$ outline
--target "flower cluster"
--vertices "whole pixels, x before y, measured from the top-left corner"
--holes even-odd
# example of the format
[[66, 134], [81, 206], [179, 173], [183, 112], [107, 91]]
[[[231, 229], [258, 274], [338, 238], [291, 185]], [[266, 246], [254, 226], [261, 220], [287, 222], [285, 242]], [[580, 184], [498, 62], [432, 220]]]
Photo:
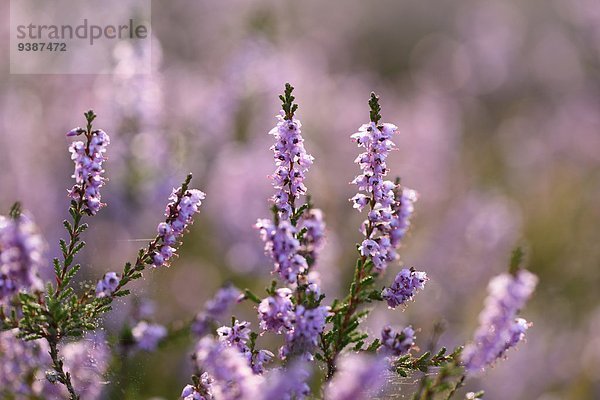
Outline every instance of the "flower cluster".
[[524, 336], [525, 331], [529, 325], [524, 319], [516, 318], [517, 314], [532, 294], [537, 284], [537, 276], [525, 270], [519, 270], [514, 274], [505, 273], [495, 277], [490, 282], [488, 288], [489, 295], [485, 302], [485, 306], [479, 317], [480, 326], [475, 333], [474, 341], [466, 346], [462, 355], [465, 368], [470, 372], [476, 372], [481, 370], [503, 356], [508, 349], [515, 346]]
[[186, 385], [182, 391], [181, 396], [182, 400], [209, 400], [213, 399], [212, 386], [213, 380], [207, 372], [204, 372], [200, 377], [196, 385]]
[[325, 225], [323, 213], [320, 209], [312, 208], [303, 214], [302, 218], [298, 225], [298, 231], [304, 231], [302, 237], [303, 251], [307, 260], [311, 260], [314, 262], [317, 258], [318, 252], [321, 248], [323, 244], [325, 236]]
[[262, 240], [265, 242], [265, 251], [272, 259], [275, 265], [275, 272], [285, 281], [291, 284], [296, 282], [298, 275], [305, 273], [309, 267], [306, 258], [299, 254], [301, 247], [300, 242], [295, 236], [297, 230], [288, 220], [282, 220], [276, 225], [271, 220], [265, 219], [259, 219], [255, 226], [260, 232]]
[[274, 153], [274, 157], [276, 164], [276, 169], [274, 173], [271, 177], [273, 181], [273, 185], [277, 191], [272, 199], [280, 213], [281, 219], [288, 219], [293, 211], [292, 205], [296, 199], [306, 192], [306, 188], [304, 184], [305, 175], [313, 161], [313, 157], [305, 151], [304, 144], [304, 140], [301, 134], [301, 124], [299, 120], [295, 118], [287, 118], [283, 110], [281, 114], [277, 116], [278, 120], [277, 125], [268, 133], [275, 137], [276, 142], [271, 148]]
[[133, 328], [131, 332], [138, 348], [147, 351], [155, 351], [161, 340], [163, 340], [167, 335], [167, 329], [162, 325], [154, 323], [150, 323], [144, 320], [137, 323]]
[[292, 296], [292, 291], [287, 288], [280, 288], [276, 290], [275, 294], [262, 300], [258, 306], [258, 311], [260, 323], [260, 327], [264, 330], [272, 331], [278, 334], [284, 332], [291, 330], [295, 314], [294, 311], [294, 306], [291, 300]]
[[106, 297], [110, 297], [116, 290], [118, 286], [121, 279], [120, 275], [115, 272], [109, 272], [104, 274], [103, 278], [99, 280], [96, 286], [96, 297], [101, 298]]
[[191, 329], [194, 334], [198, 336], [204, 336], [209, 331], [210, 325], [214, 323], [226, 313], [235, 303], [239, 301], [242, 294], [239, 289], [231, 285], [227, 285], [219, 289], [215, 296], [206, 303], [203, 310], [194, 318]]
[[74, 174], [72, 176], [75, 180], [75, 184], [69, 192], [69, 196], [75, 200], [81, 200], [84, 206], [83, 210], [90, 215], [95, 215], [104, 204], [101, 201], [100, 189], [106, 180], [102, 175], [104, 172], [102, 165], [106, 158], [104, 154], [110, 141], [108, 134], [102, 130], [95, 130], [88, 132], [81, 128], [75, 128], [67, 133], [67, 136], [86, 135], [87, 141], [76, 141], [72, 143], [69, 149], [71, 153], [71, 157], [75, 164]]
[[0, 398], [12, 398], [11, 394], [23, 399], [41, 395], [41, 386], [31, 387], [29, 380], [33, 377], [44, 374], [39, 369], [49, 362], [49, 358], [47, 352], [47, 345], [44, 341], [40, 340], [26, 342], [16, 337], [17, 330], [0, 332]]
[[292, 328], [286, 332], [286, 340], [285, 344], [280, 350], [280, 358], [285, 359], [290, 355], [300, 355], [307, 359], [312, 360], [312, 353], [318, 344], [319, 336], [324, 331], [327, 316], [330, 314], [330, 308], [326, 306], [321, 306], [310, 309], [301, 305], [297, 305], [292, 323]]
[[217, 329], [217, 333], [220, 341], [236, 348], [246, 358], [254, 373], [261, 374], [264, 372], [264, 364], [269, 362], [274, 356], [269, 350], [254, 350], [249, 347], [248, 343], [250, 339], [251, 331], [249, 327], [250, 323], [248, 322], [235, 320], [232, 327], [224, 326]]
[[307, 362], [299, 361], [287, 364], [285, 368], [280, 368], [272, 370], [266, 378], [262, 389], [263, 399], [302, 400], [310, 395], [310, 388], [307, 382], [310, 377], [310, 371]]
[[[394, 124], [385, 123], [378, 125], [373, 119], [369, 124], [365, 124], [360, 127], [358, 132], [350, 136], [358, 145], [366, 150], [355, 159], [363, 172], [351, 182], [358, 186], [359, 193], [350, 199], [354, 207], [360, 211], [369, 205], [369, 210], [367, 218], [362, 225], [361, 230], [365, 237], [359, 248], [362, 256], [369, 257], [373, 260], [375, 270], [380, 273], [386, 270], [388, 263], [398, 259], [396, 249], [408, 229], [417, 196], [415, 191], [405, 188], [385, 178], [388, 172], [386, 161], [391, 150], [395, 149], [395, 144], [391, 139], [397, 128]], [[373, 95], [371, 101], [371, 107], [378, 107], [377, 98]]]
[[241, 321], [235, 320], [232, 327], [224, 326], [217, 329], [217, 333], [219, 340], [237, 348], [240, 352], [248, 358], [251, 356], [251, 351], [247, 343], [250, 339], [250, 335], [251, 331], [249, 327], [250, 323], [245, 321]]
[[353, 354], [345, 357], [340, 363], [341, 367], [339, 372], [332, 380], [326, 389], [325, 394], [325, 398], [329, 400], [365, 400], [371, 398], [370, 394], [377, 389], [383, 384], [386, 365], [382, 359], [362, 354]]
[[259, 394], [258, 389], [263, 380], [261, 376], [254, 374], [245, 357], [235, 347], [229, 346], [223, 342], [218, 342], [209, 337], [205, 337], [199, 340], [196, 350], [195, 359], [198, 364], [198, 368], [206, 371], [214, 380], [212, 386], [215, 398], [225, 400], [233, 400], [254, 398]]
[[386, 352], [395, 356], [399, 356], [405, 354], [407, 354], [414, 345], [415, 341], [415, 331], [410, 325], [399, 332], [394, 331], [390, 326], [387, 326], [382, 329], [381, 338], [381, 342], [385, 351]]
[[26, 214], [19, 214], [8, 218], [0, 216], [0, 303], [5, 301], [21, 290], [42, 290], [42, 285], [38, 273], [42, 258], [44, 247], [44, 243], [33, 221]]
[[153, 265], [156, 267], [167, 265], [170, 258], [174, 255], [175, 251], [174, 245], [176, 245], [178, 238], [184, 233], [186, 229], [193, 221], [193, 215], [198, 212], [202, 202], [206, 195], [202, 191], [195, 189], [185, 189], [182, 187], [174, 190], [169, 198], [170, 202], [167, 206], [165, 214], [167, 218], [166, 222], [162, 222], [158, 225], [157, 230], [158, 234], [157, 239], [157, 249], [153, 256]]
[[391, 286], [383, 289], [382, 294], [383, 299], [387, 301], [389, 308], [395, 308], [412, 299], [417, 291], [424, 288], [425, 283], [428, 279], [426, 273], [414, 270], [412, 267], [411, 269], [403, 268], [396, 276]]

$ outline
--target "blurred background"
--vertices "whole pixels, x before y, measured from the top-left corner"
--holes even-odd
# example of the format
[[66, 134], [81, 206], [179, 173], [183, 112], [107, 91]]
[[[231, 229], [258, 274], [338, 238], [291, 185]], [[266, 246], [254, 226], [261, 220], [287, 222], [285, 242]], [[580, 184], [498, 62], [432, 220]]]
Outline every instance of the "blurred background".
[[[10, 75], [7, 56], [0, 65], [0, 209], [4, 215], [17, 199], [32, 213], [48, 243], [47, 259], [55, 255], [68, 205], [66, 190], [73, 184], [66, 131], [84, 123], [83, 112], [91, 108], [99, 115], [96, 125], [111, 135], [103, 200], [108, 204], [92, 222], [82, 260], [84, 279], [96, 280], [107, 270], [119, 270], [154, 233], [170, 192], [191, 170], [195, 183], [208, 197], [172, 268], [148, 272], [134, 290], [138, 298], [154, 301], [156, 321], [168, 325], [191, 319], [225, 280], [259, 290], [270, 280], [270, 264], [263, 255], [262, 245], [252, 225], [258, 217], [269, 217], [270, 174], [274, 169], [269, 132], [280, 106], [277, 97], [286, 81], [294, 84], [307, 149], [316, 159], [306, 182], [316, 206], [324, 210], [329, 234], [319, 267], [327, 298], [344, 295], [352, 275], [360, 216], [348, 201], [355, 191], [349, 183], [359, 170], [353, 162], [358, 150], [348, 137], [368, 118], [368, 95], [373, 90], [381, 96], [383, 120], [399, 125], [398, 148], [389, 161], [392, 173], [420, 194], [411, 231], [401, 250], [402, 264], [426, 271], [432, 280], [405, 312], [378, 307], [365, 324], [376, 335], [384, 324], [419, 327], [417, 342], [425, 348], [434, 323], [445, 319], [447, 329], [440, 342], [453, 347], [471, 339], [490, 278], [506, 269], [512, 247], [524, 245], [529, 268], [541, 277], [537, 292], [522, 316], [534, 322], [524, 344], [480, 378], [467, 381], [466, 390], [486, 390], [488, 399], [600, 399], [600, 244], [600, 4], [597, 0], [503, 1], [498, 0], [412, 1], [306, 1], [177, 0], [152, 3], [152, 50], [124, 43], [114, 52], [115, 68], [102, 75]], [[138, 353], [130, 360], [127, 375], [112, 373], [106, 379], [126, 392], [114, 398], [175, 398], [189, 378], [191, 339], [182, 338], [151, 354]], [[122, 302], [106, 321], [109, 334], [116, 332], [131, 306]], [[3, 2], [0, 49], [8, 55], [8, 2]], [[250, 305], [235, 309], [235, 315], [258, 325]], [[151, 56], [152, 74], [136, 74], [136, 69]], [[280, 344], [265, 335], [262, 345], [275, 348]], [[389, 269], [389, 282], [399, 265]]]

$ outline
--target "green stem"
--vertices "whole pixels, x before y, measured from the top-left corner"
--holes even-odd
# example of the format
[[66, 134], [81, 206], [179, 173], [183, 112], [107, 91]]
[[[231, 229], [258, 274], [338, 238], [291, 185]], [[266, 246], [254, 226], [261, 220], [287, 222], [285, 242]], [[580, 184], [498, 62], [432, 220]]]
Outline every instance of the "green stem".
[[78, 400], [81, 398], [77, 394], [72, 384], [71, 378], [71, 374], [69, 372], [65, 372], [63, 366], [63, 361], [59, 357], [58, 344], [59, 338], [55, 336], [51, 336], [46, 338], [50, 348], [49, 353], [51, 357], [52, 361], [52, 368], [56, 371], [57, 375], [57, 381], [65, 385], [69, 393], [69, 400]]

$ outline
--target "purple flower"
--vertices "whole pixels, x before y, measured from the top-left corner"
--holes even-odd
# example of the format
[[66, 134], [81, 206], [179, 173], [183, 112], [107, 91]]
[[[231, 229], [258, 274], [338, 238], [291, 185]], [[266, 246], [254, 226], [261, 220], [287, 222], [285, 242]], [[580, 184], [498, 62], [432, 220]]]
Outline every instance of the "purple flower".
[[260, 327], [264, 330], [268, 330], [279, 333], [292, 329], [292, 325], [295, 315], [291, 299], [292, 295], [292, 291], [287, 288], [281, 288], [276, 290], [275, 295], [264, 299], [261, 302], [258, 306], [258, 311], [260, 322]]
[[246, 359], [235, 347], [229, 346], [225, 343], [216, 341], [209, 337], [203, 337], [198, 343], [195, 355], [195, 359], [198, 364], [198, 368], [207, 372], [214, 379], [213, 388], [215, 398], [225, 400], [250, 399], [256, 397], [259, 393], [259, 388], [263, 381], [262, 376], [254, 374]]
[[230, 346], [236, 347], [250, 362], [251, 360], [251, 353], [247, 343], [250, 339], [251, 330], [248, 328], [250, 324], [249, 322], [235, 320], [233, 326], [231, 327], [224, 326], [217, 329], [218, 338], [222, 342], [226, 343]]
[[[355, 161], [360, 167], [363, 173], [355, 178], [353, 183], [357, 185], [360, 191], [365, 192], [366, 196], [385, 207], [392, 203], [393, 196], [392, 189], [394, 184], [389, 181], [384, 181], [388, 171], [386, 164], [386, 160], [390, 150], [394, 149], [395, 145], [391, 139], [392, 135], [397, 131], [397, 126], [390, 124], [385, 124], [378, 126], [373, 122], [362, 125], [357, 132], [350, 137], [360, 146], [366, 150], [358, 156]], [[351, 200], [361, 209], [360, 205], [365, 206], [366, 200], [361, 196], [356, 196]]]
[[[104, 154], [110, 141], [109, 137], [103, 130], [94, 130], [87, 138], [87, 142], [77, 141], [73, 142], [69, 148], [71, 154], [71, 158], [75, 164], [74, 174], [72, 176], [75, 180], [75, 184], [69, 192], [69, 196], [75, 200], [82, 200], [84, 207], [84, 211], [91, 215], [95, 215], [104, 204], [101, 201], [100, 189], [106, 180], [102, 175], [105, 172], [102, 165], [106, 158]], [[76, 128], [68, 132], [66, 136], [72, 136], [84, 133], [81, 128]]]
[[132, 334], [138, 348], [147, 351], [155, 351], [160, 341], [164, 339], [167, 335], [167, 330], [164, 326], [157, 324], [151, 324], [145, 321], [139, 321], [132, 330]]
[[215, 322], [225, 314], [240, 298], [242, 294], [239, 289], [231, 285], [227, 285], [219, 289], [215, 296], [205, 303], [203, 310], [196, 316], [191, 328], [192, 332], [198, 336], [202, 336], [207, 333], [211, 324]]
[[267, 376], [261, 390], [263, 394], [263, 399], [292, 400], [302, 400], [310, 395], [310, 388], [307, 382], [310, 377], [310, 370], [307, 362], [297, 361], [287, 365], [283, 368], [272, 370]]
[[265, 244], [265, 253], [270, 256], [276, 266], [274, 272], [279, 274], [281, 278], [289, 283], [295, 283], [299, 274], [306, 273], [308, 266], [306, 259], [298, 253], [301, 247], [299, 242], [295, 235], [297, 231], [295, 227], [287, 220], [281, 220], [277, 226], [271, 220], [265, 219], [259, 219], [255, 226], [260, 231], [261, 237]]
[[42, 394], [39, 387], [32, 387], [27, 380], [32, 376], [40, 375], [43, 380], [43, 371], [46, 365], [51, 361], [48, 353], [48, 346], [45, 340], [25, 341], [16, 337], [18, 330], [13, 330], [0, 332], [0, 396], [12, 394], [19, 399], [24, 399], [36, 397]]
[[272, 352], [263, 349], [255, 352], [252, 356], [251, 361], [251, 365], [252, 369], [255, 374], [264, 374], [264, 364], [268, 363], [274, 358], [274, 354]]
[[298, 225], [298, 231], [306, 230], [302, 238], [303, 249], [307, 256], [314, 261], [317, 259], [318, 252], [322, 247], [325, 235], [325, 224], [322, 211], [314, 208], [304, 213], [304, 214]]
[[396, 200], [392, 206], [393, 216], [389, 224], [389, 234], [391, 245], [397, 247], [402, 239], [405, 235], [410, 225], [410, 218], [414, 210], [414, 204], [417, 200], [418, 196], [414, 190], [406, 188], [399, 188], [398, 194], [395, 198]]
[[386, 352], [396, 356], [407, 354], [414, 345], [415, 339], [415, 332], [411, 326], [406, 327], [400, 332], [395, 331], [389, 326], [387, 326], [382, 329], [381, 338], [381, 342], [385, 351]]
[[361, 126], [358, 132], [350, 137], [366, 150], [355, 159], [363, 172], [351, 182], [358, 186], [359, 193], [350, 199], [354, 207], [360, 211], [369, 206], [367, 217], [360, 230], [366, 236], [359, 249], [362, 256], [371, 258], [376, 272], [383, 273], [386, 269], [388, 264], [398, 258], [396, 250], [410, 225], [410, 218], [414, 209], [413, 204], [416, 200], [416, 193], [412, 191], [385, 179], [388, 171], [386, 161], [390, 151], [396, 147], [390, 139], [397, 130], [395, 125], [385, 123], [380, 125], [373, 122]]
[[268, 133], [275, 137], [276, 141], [272, 148], [276, 165], [276, 170], [270, 177], [273, 181], [273, 185], [277, 192], [272, 198], [279, 212], [282, 219], [288, 219], [292, 211], [292, 205], [296, 199], [306, 192], [306, 188], [303, 183], [305, 174], [312, 163], [314, 158], [306, 152], [303, 144], [304, 140], [301, 134], [301, 124], [298, 119], [292, 118], [291, 120], [285, 119], [283, 110], [277, 117], [278, 120], [277, 125]]
[[165, 265], [169, 266], [169, 259], [173, 257], [175, 250], [174, 246], [177, 242], [179, 238], [193, 221], [193, 215], [198, 212], [203, 200], [207, 196], [198, 189], [190, 189], [182, 193], [182, 187], [174, 189], [169, 199], [170, 201], [166, 208], [165, 214], [167, 218], [166, 222], [162, 222], [157, 226], [158, 237], [157, 235], [158, 242], [157, 249], [153, 255], [153, 265], [157, 267]]
[[417, 291], [424, 288], [425, 283], [428, 279], [428, 278], [425, 272], [416, 271], [412, 268], [410, 269], [404, 268], [398, 273], [390, 287], [383, 289], [382, 294], [383, 299], [387, 301], [389, 308], [395, 308], [412, 299]]
[[462, 354], [463, 363], [468, 372], [477, 372], [492, 364], [510, 348], [515, 346], [524, 336], [525, 331], [529, 326], [525, 320], [516, 317], [518, 312], [525, 304], [535, 289], [538, 280], [535, 275], [525, 270], [519, 270], [514, 275], [506, 273], [493, 278], [488, 285], [489, 294], [485, 302], [485, 306], [479, 317], [479, 327], [476, 331], [473, 342], [466, 346]]
[[96, 288], [96, 297], [100, 298], [105, 297], [111, 296], [114, 292], [118, 286], [121, 278], [119, 274], [115, 272], [109, 272], [104, 275], [102, 279], [98, 281]]
[[372, 398], [375, 391], [381, 387], [385, 381], [385, 375], [386, 364], [383, 359], [363, 354], [351, 354], [339, 360], [338, 364], [340, 367], [338, 372], [333, 378], [325, 390], [325, 399], [330, 400], [364, 400]]
[[198, 386], [196, 387], [192, 385], [186, 385], [183, 390], [180, 397], [185, 400], [213, 400], [212, 387], [213, 380], [207, 372], [204, 372], [200, 377]]
[[21, 290], [42, 290], [42, 282], [38, 275], [38, 270], [43, 260], [44, 243], [35, 224], [27, 215], [21, 214], [13, 218], [0, 217], [0, 303], [5, 302], [16, 293]]
[[315, 308], [309, 309], [299, 304], [296, 308], [291, 330], [286, 333], [286, 343], [280, 350], [280, 358], [285, 359], [291, 354], [303, 356], [305, 359], [312, 360], [312, 353], [318, 344], [319, 337], [325, 328], [326, 318], [330, 313], [330, 308], [325, 306], [320, 306]]

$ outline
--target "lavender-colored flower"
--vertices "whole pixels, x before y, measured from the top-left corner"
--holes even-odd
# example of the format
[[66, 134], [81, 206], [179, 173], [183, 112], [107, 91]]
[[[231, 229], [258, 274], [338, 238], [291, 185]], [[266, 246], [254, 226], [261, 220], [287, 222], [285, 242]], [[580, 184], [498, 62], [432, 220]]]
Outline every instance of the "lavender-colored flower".
[[167, 330], [164, 326], [157, 324], [152, 324], [145, 321], [140, 321], [132, 328], [132, 334], [138, 348], [147, 351], [155, 351], [161, 340], [163, 340], [167, 335]]
[[282, 368], [272, 370], [268, 374], [261, 389], [263, 399], [292, 400], [302, 400], [310, 395], [310, 388], [307, 383], [310, 377], [310, 368], [306, 361], [299, 360], [289, 364]]
[[355, 159], [362, 171], [351, 183], [358, 185], [359, 193], [350, 199], [354, 207], [360, 211], [369, 206], [367, 218], [362, 225], [361, 232], [366, 236], [359, 249], [362, 256], [371, 258], [376, 272], [383, 273], [386, 269], [388, 264], [398, 258], [396, 251], [410, 224], [409, 219], [413, 211], [413, 204], [416, 199], [416, 193], [412, 191], [385, 179], [388, 172], [386, 162], [389, 152], [396, 147], [391, 138], [398, 128], [394, 125], [385, 123], [378, 126], [374, 121], [368, 124], [362, 125], [358, 132], [350, 137], [366, 150]]
[[174, 189], [169, 199], [170, 201], [166, 208], [165, 214], [167, 218], [166, 222], [162, 222], [157, 226], [158, 240], [157, 250], [153, 256], [153, 265], [156, 267], [168, 265], [169, 259], [173, 257], [175, 250], [173, 246], [177, 244], [178, 238], [184, 233], [186, 229], [193, 221], [193, 215], [198, 212], [203, 200], [207, 196], [202, 191], [195, 189], [190, 189], [182, 193], [182, 187]]
[[318, 344], [319, 336], [324, 331], [327, 316], [330, 314], [330, 308], [325, 306], [320, 306], [315, 308], [309, 309], [299, 304], [296, 308], [292, 329], [286, 333], [286, 343], [280, 350], [280, 358], [285, 359], [290, 355], [301, 355], [304, 359], [312, 360], [312, 353]]
[[21, 290], [42, 290], [42, 284], [37, 272], [41, 264], [44, 247], [44, 243], [33, 221], [24, 213], [17, 216], [8, 218], [0, 216], [0, 303], [5, 302], [16, 293]]
[[290, 330], [293, 326], [292, 324], [295, 317], [294, 308], [291, 300], [292, 292], [289, 288], [281, 288], [276, 290], [275, 295], [263, 299], [257, 307], [260, 321], [260, 327], [264, 330], [268, 330], [278, 333]]
[[395, 308], [412, 299], [417, 291], [424, 288], [425, 283], [428, 279], [426, 273], [414, 270], [413, 268], [409, 269], [405, 268], [398, 273], [390, 287], [383, 289], [382, 294], [383, 299], [387, 301], [389, 308]]
[[[95, 215], [104, 204], [101, 201], [100, 189], [106, 180], [102, 175], [104, 172], [102, 165], [106, 158], [104, 154], [110, 141], [108, 134], [101, 130], [94, 130], [87, 138], [87, 142], [77, 141], [73, 142], [69, 148], [71, 154], [71, 158], [75, 164], [74, 174], [72, 176], [75, 180], [75, 184], [69, 192], [69, 196], [75, 200], [82, 200], [84, 205], [83, 210], [90, 215]], [[75, 128], [67, 133], [67, 136], [72, 136], [84, 133], [81, 128]]]
[[207, 372], [204, 372], [200, 377], [198, 382], [198, 386], [186, 385], [183, 390], [180, 397], [184, 400], [213, 400], [212, 387], [213, 380]]
[[533, 274], [525, 270], [519, 270], [514, 275], [506, 273], [495, 277], [489, 283], [488, 290], [489, 294], [485, 302], [485, 306], [479, 317], [479, 328], [475, 331], [474, 341], [466, 346], [462, 354], [463, 363], [468, 372], [477, 372], [492, 364], [510, 348], [516, 345], [523, 337], [528, 325], [525, 320], [516, 318], [517, 313], [524, 305], [534, 291], [538, 278]]
[[102, 279], [98, 281], [96, 288], [96, 297], [101, 298], [111, 296], [117, 288], [121, 278], [119, 274], [115, 272], [109, 272], [104, 275]]
[[204, 308], [195, 318], [191, 328], [192, 332], [198, 336], [204, 336], [208, 331], [211, 324], [215, 322], [225, 314], [240, 298], [242, 294], [240, 290], [234, 286], [228, 285], [219, 289], [215, 296], [204, 304]]
[[229, 346], [223, 342], [218, 342], [209, 337], [203, 337], [198, 343], [196, 350], [195, 357], [199, 369], [204, 370], [209, 373], [214, 380], [213, 387], [214, 393], [214, 397], [218, 399], [229, 400], [247, 399], [257, 397], [259, 388], [263, 381], [262, 376], [254, 374], [246, 359], [235, 347]]
[[294, 201], [307, 191], [303, 182], [308, 169], [313, 162], [313, 157], [305, 151], [304, 144], [304, 140], [301, 134], [301, 123], [297, 118], [285, 119], [285, 114], [283, 111], [277, 117], [278, 120], [277, 125], [268, 133], [275, 137], [276, 142], [271, 148], [274, 153], [274, 157], [277, 167], [274, 173], [270, 176], [273, 181], [273, 185], [277, 192], [272, 198], [279, 212], [282, 219], [288, 219], [292, 211], [292, 205]]
[[306, 230], [302, 238], [303, 249], [306, 255], [311, 259], [313, 263], [316, 261], [318, 252], [321, 248], [323, 244], [325, 235], [325, 224], [323, 216], [323, 212], [319, 209], [315, 209], [313, 208], [304, 214], [298, 225], [298, 231]]
[[235, 320], [232, 327], [224, 326], [217, 329], [218, 338], [222, 342], [226, 343], [230, 346], [236, 347], [250, 362], [251, 360], [251, 353], [247, 343], [250, 339], [250, 335], [251, 331], [249, 327], [250, 323], [245, 321], [241, 321]]
[[[384, 180], [388, 170], [386, 164], [386, 160], [390, 150], [394, 149], [395, 145], [391, 139], [392, 135], [397, 131], [397, 127], [392, 124], [385, 124], [378, 126], [373, 122], [361, 126], [358, 132], [350, 136], [360, 146], [366, 150], [358, 156], [355, 161], [360, 166], [362, 173], [355, 178], [352, 183], [356, 184], [361, 192], [362, 192], [376, 204], [378, 203], [383, 207], [388, 207], [393, 201], [394, 196], [392, 190], [394, 186], [392, 182]], [[369, 201], [359, 195], [352, 199], [357, 209], [361, 210]]]
[[397, 356], [407, 354], [414, 345], [415, 341], [415, 332], [411, 326], [406, 327], [400, 332], [395, 331], [389, 326], [387, 326], [382, 329], [381, 338], [381, 342], [385, 352]]
[[41, 394], [40, 388], [31, 385], [31, 377], [41, 373], [50, 360], [48, 353], [47, 343], [43, 340], [29, 341], [25, 341], [16, 337], [17, 329], [0, 332], [0, 398], [8, 398], [27, 399]]
[[308, 267], [306, 258], [299, 254], [300, 247], [300, 243], [295, 236], [297, 230], [288, 220], [281, 220], [277, 226], [271, 220], [265, 219], [259, 219], [255, 226], [260, 232], [262, 240], [265, 242], [265, 253], [271, 257], [275, 265], [275, 272], [279, 274], [281, 278], [290, 283], [295, 283], [299, 275], [307, 271]]
[[399, 187], [397, 195], [395, 197], [395, 201], [392, 206], [393, 216], [389, 223], [389, 234], [390, 242], [393, 247], [397, 247], [402, 239], [405, 235], [410, 225], [410, 217], [412, 216], [414, 209], [414, 204], [417, 200], [418, 196], [415, 190]]
[[385, 381], [384, 376], [386, 365], [383, 359], [363, 354], [351, 354], [340, 360], [339, 363], [340, 369], [326, 388], [325, 393], [325, 399], [330, 400], [360, 400], [373, 398], [372, 394], [381, 387]]
[[255, 352], [252, 356], [251, 361], [251, 365], [252, 369], [255, 374], [264, 374], [264, 365], [269, 362], [274, 358], [274, 354], [270, 351], [262, 349]]

